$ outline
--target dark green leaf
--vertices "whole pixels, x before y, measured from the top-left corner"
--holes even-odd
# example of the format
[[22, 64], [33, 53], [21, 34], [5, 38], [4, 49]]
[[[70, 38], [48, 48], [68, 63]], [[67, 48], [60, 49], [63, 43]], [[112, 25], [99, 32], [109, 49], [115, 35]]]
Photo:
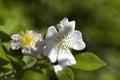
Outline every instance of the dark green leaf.
[[5, 42], [10, 41], [10, 36], [5, 33], [2, 31], [0, 31], [0, 34], [1, 42]]
[[58, 80], [73, 80], [74, 79], [74, 75], [72, 71], [69, 67], [63, 67], [65, 68], [61, 71], [57, 73], [57, 76]]
[[[2, 49], [2, 47], [0, 46], [0, 57], [2, 61], [1, 61], [1, 63], [0, 63], [1, 65], [0, 66], [2, 65], [3, 68], [11, 69], [12, 68], [12, 66], [3, 49]], [[4, 63], [3, 63], [4, 62]], [[3, 64], [3, 65], [2, 64]]]
[[9, 61], [6, 56], [4, 52], [1, 47], [0, 45], [0, 66], [3, 65], [1, 66], [8, 64], [9, 62]]
[[55, 74], [54, 74], [52, 69], [48, 67], [40, 70], [39, 68], [40, 71], [36, 71], [31, 69], [32, 70], [27, 70], [25, 71], [21, 80], [57, 80]]
[[71, 67], [74, 68], [84, 70], [95, 70], [106, 65], [101, 59], [92, 53], [86, 52], [85, 53], [79, 54], [75, 56], [77, 63]]
[[5, 65], [9, 63], [10, 62], [4, 59], [0, 58], [0, 65]]

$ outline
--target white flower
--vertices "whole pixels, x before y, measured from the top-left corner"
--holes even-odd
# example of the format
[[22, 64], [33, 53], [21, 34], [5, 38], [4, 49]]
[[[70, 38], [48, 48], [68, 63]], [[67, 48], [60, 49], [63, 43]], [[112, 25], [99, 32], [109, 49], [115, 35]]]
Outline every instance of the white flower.
[[55, 72], [61, 71], [63, 67], [69, 65], [76, 64], [76, 62], [73, 55], [72, 54], [69, 49], [70, 48], [72, 48], [76, 50], [81, 50], [85, 48], [85, 44], [82, 38], [82, 35], [80, 31], [75, 30], [75, 21], [71, 21], [69, 22], [67, 18], [65, 18], [61, 21], [60, 21], [59, 25], [58, 30], [53, 26], [49, 27], [47, 32], [45, 40], [46, 40], [46, 48], [43, 53], [45, 55], [49, 57], [50, 61], [54, 64], [53, 67]]
[[[34, 55], [39, 52], [41, 52], [45, 42], [43, 40], [42, 42], [41, 34], [38, 34], [32, 31], [33, 30], [29, 30], [25, 32], [21, 32], [20, 34], [15, 34], [11, 36], [12, 41], [11, 45], [11, 49], [15, 50], [19, 50], [17, 49], [22, 48], [22, 53], [26, 55]], [[38, 49], [39, 47], [39, 51]]]
[[56, 73], [62, 70], [64, 68], [59, 65], [53, 65], [53, 66], [55, 73]]

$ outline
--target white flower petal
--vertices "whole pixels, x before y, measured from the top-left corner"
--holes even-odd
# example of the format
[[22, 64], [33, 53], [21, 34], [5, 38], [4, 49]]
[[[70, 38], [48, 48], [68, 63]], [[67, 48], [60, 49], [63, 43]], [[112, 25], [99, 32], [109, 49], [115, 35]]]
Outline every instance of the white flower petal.
[[59, 52], [58, 57], [58, 61], [59, 65], [63, 67], [69, 65], [76, 64], [76, 62], [73, 55], [72, 54], [69, 50], [69, 49], [64, 50], [66, 49], [60, 49]]
[[68, 18], [64, 18], [64, 19], [60, 21], [59, 28], [59, 32], [63, 32], [65, 34], [72, 33], [74, 31], [75, 27], [75, 21], [70, 21], [69, 23]]
[[46, 39], [49, 39], [47, 40], [51, 39], [55, 39], [57, 35], [58, 32], [57, 31], [55, 27], [54, 26], [50, 26], [48, 29], [46, 36]]
[[42, 41], [41, 34], [36, 34], [36, 41]]
[[47, 32], [45, 42], [46, 40], [46, 47], [43, 52], [44, 55], [49, 57], [50, 60], [53, 64], [56, 60], [57, 58], [57, 50], [55, 49], [56, 41], [55, 40], [57, 36], [57, 31], [55, 27], [54, 26], [50, 26], [52, 27], [49, 27]]
[[[34, 55], [38, 54], [43, 53], [44, 47], [45, 45], [45, 41], [38, 41], [35, 46], [32, 46], [31, 50], [31, 54], [28, 53], [28, 55]], [[27, 53], [26, 52], [26, 54], [27, 54]]]
[[54, 46], [50, 46], [48, 45], [44, 51], [43, 53], [44, 55], [49, 57], [49, 58], [52, 63], [56, 62], [57, 58], [57, 49], [55, 48], [52, 47]]
[[57, 72], [62, 70], [64, 68], [59, 65], [53, 65], [53, 67], [56, 74]]
[[31, 33], [29, 34], [35, 33], [31, 30], [27, 30], [26, 33]]
[[38, 48], [34, 46], [33, 47], [32, 45], [31, 50], [36, 51], [38, 51]]
[[84, 49], [86, 45], [85, 44], [82, 38], [82, 35], [80, 31], [75, 30], [73, 34], [72, 42], [73, 42], [72, 48], [76, 50], [80, 50]]
[[35, 46], [37, 49], [37, 53], [42, 53], [46, 44], [44, 40], [40, 41], [38, 41]]
[[14, 43], [15, 42], [11, 43], [11, 49], [16, 50], [17, 50], [21, 47], [20, 44]]
[[[26, 48], [22, 48], [22, 53], [25, 55], [31, 56], [35, 56], [35, 55], [40, 53], [40, 49], [39, 48], [35, 46], [33, 46]], [[40, 45], [39, 44], [39, 46], [40, 46]]]
[[15, 34], [11, 36], [11, 39], [15, 40], [19, 40], [20, 36], [19, 34]]
[[23, 48], [22, 51], [22, 53], [27, 55], [31, 54], [31, 48]]

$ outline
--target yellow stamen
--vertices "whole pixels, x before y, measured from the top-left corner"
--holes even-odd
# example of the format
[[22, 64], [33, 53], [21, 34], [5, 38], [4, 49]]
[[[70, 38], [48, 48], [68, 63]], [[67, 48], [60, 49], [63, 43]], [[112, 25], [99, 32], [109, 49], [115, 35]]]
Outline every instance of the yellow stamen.
[[67, 43], [65, 39], [64, 38], [60, 40], [59, 41], [58, 45], [62, 47], [65, 47]]
[[71, 39], [71, 36], [64, 35], [66, 36], [62, 35], [59, 35], [56, 40], [57, 43], [59, 47], [64, 48], [65, 49], [70, 48], [74, 45]]
[[32, 45], [34, 42], [34, 35], [32, 33], [28, 32], [24, 33], [25, 32], [21, 32], [20, 35], [20, 40], [23, 46], [26, 47]]

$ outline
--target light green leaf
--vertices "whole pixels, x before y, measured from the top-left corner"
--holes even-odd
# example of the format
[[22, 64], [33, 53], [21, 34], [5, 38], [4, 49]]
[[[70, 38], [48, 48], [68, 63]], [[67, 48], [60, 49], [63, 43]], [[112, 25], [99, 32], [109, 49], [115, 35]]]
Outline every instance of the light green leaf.
[[25, 63], [25, 64], [29, 63], [29, 62], [34, 60], [34, 57], [32, 56], [23, 56], [23, 59], [22, 59]]
[[28, 26], [26, 26], [26, 27], [22, 25], [22, 24], [19, 20], [13, 19], [8, 19], [10, 18], [6, 19], [4, 25], [2, 26], [0, 26], [0, 31], [4, 32], [6, 34], [10, 35], [14, 33], [17, 33], [22, 30], [26, 30], [26, 29], [30, 27]]
[[101, 59], [94, 54], [93, 53], [85, 52], [86, 53], [79, 54], [75, 56], [77, 63], [71, 67], [74, 68], [84, 70], [95, 70], [106, 65]]
[[58, 80], [73, 80], [74, 78], [74, 74], [70, 68], [68, 67], [63, 67], [65, 68], [61, 71], [57, 73], [57, 76]]

